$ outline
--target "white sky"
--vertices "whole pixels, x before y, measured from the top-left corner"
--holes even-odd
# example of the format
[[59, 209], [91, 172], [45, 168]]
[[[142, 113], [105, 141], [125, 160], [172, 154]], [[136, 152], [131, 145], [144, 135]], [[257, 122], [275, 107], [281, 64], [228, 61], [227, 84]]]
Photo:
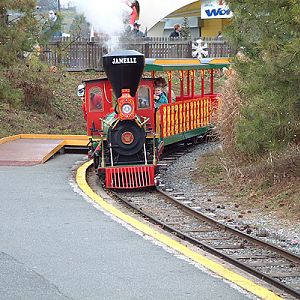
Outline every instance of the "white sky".
[[[149, 29], [166, 16], [172, 12], [188, 4], [195, 2], [195, 0], [143, 0], [139, 0], [141, 11], [139, 22], [141, 23], [141, 30], [145, 30], [146, 26]], [[61, 5], [66, 5], [70, 2], [76, 4], [77, 0], [61, 0]], [[105, 0], [100, 0], [103, 1]]]

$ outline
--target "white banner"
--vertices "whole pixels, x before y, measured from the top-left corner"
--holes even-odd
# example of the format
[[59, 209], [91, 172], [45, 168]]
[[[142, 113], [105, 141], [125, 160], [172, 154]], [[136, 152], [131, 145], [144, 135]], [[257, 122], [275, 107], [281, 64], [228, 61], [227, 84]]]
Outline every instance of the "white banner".
[[207, 19], [226, 18], [232, 18], [233, 15], [232, 12], [226, 4], [225, 1], [219, 0], [201, 0], [201, 19]]

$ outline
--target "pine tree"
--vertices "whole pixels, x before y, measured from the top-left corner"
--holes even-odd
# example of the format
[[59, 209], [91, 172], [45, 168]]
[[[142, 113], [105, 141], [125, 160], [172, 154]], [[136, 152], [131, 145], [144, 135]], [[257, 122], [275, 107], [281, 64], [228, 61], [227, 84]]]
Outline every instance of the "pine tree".
[[58, 1], [56, 0], [38, 0], [37, 3], [37, 4], [40, 8], [40, 10], [44, 12], [49, 12], [47, 11], [52, 10], [56, 11], [58, 7]]
[[186, 17], [184, 17], [184, 20], [182, 26], [181, 32], [181, 36], [186, 40], [191, 38], [191, 34], [188, 18]]
[[234, 67], [237, 72], [239, 80], [236, 86], [243, 103], [236, 129], [236, 147], [246, 155], [255, 156], [261, 155], [277, 149], [284, 148], [290, 143], [296, 142], [299, 136], [300, 120], [300, 7], [299, 0], [263, 0], [259, 1], [253, 0], [232, 0], [228, 2], [234, 14], [233, 22], [227, 30], [226, 36], [240, 53], [237, 58]]
[[73, 20], [73, 21], [70, 26], [70, 33], [72, 37], [88, 37], [90, 32], [90, 26], [83, 15], [77, 15]]
[[[0, 2], [0, 20], [1, 18], [0, 27], [0, 66], [9, 66], [20, 59], [23, 51], [31, 51], [34, 45], [37, 41], [38, 27], [38, 23], [35, 17], [36, 1], [32, 0], [16, 1], [18, 0], [9, 0]], [[11, 12], [12, 16], [8, 19], [8, 13]]]
[[0, 102], [5, 102], [13, 106], [20, 104], [34, 107], [38, 110], [43, 111], [50, 108], [50, 102], [53, 97], [53, 91], [51, 86], [52, 78], [49, 78], [49, 71], [48, 67], [42, 64], [38, 58], [30, 54], [37, 53], [39, 36], [40, 26], [36, 13], [36, 0], [8, 0], [0, 2]]

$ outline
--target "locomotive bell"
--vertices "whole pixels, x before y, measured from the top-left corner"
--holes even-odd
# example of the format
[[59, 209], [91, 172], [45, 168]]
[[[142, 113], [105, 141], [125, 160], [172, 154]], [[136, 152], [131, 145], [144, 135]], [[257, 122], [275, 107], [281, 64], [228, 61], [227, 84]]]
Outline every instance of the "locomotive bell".
[[108, 55], [103, 56], [103, 64], [104, 70], [111, 84], [117, 99], [121, 97], [122, 93], [122, 89], [130, 89], [130, 94], [133, 98], [136, 93], [145, 65], [145, 60], [144, 55], [134, 50], [119, 50], [106, 54]]

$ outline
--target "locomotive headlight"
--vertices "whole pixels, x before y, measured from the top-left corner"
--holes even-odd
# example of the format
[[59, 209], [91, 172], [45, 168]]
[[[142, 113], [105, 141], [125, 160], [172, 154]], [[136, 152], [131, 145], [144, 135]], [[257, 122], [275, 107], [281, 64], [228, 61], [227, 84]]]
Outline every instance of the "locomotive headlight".
[[129, 104], [124, 104], [122, 107], [122, 113], [125, 114], [130, 114], [132, 111], [132, 106]]

